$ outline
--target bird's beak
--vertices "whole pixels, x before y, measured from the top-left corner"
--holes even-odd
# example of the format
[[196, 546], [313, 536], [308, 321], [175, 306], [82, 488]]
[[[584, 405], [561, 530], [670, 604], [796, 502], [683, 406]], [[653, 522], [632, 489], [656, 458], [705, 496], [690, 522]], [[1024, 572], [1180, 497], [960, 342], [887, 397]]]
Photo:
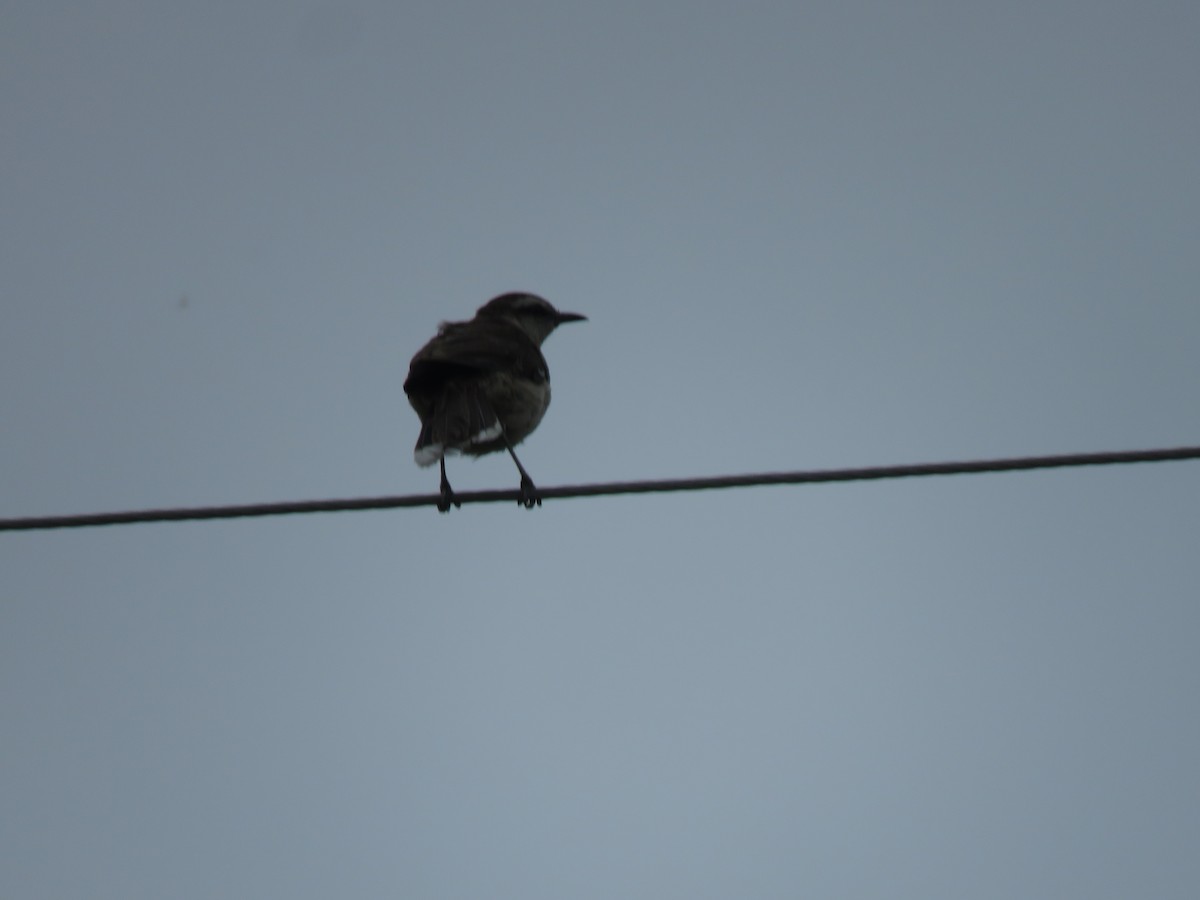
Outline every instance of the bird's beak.
[[581, 314], [566, 312], [557, 312], [557, 324], [561, 324], [569, 322], [586, 321], [587, 317]]

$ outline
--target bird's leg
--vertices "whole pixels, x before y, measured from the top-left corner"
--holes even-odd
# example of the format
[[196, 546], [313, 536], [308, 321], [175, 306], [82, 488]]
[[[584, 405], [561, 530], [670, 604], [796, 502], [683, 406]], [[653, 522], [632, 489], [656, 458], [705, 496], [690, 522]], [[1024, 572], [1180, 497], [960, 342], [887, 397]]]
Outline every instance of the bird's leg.
[[502, 435], [505, 446], [521, 474], [520, 493], [518, 504], [523, 506], [527, 509], [532, 509], [535, 505], [540, 506], [542, 501], [532, 480], [522, 465], [507, 437]]
[[441, 481], [440, 479], [440, 498], [437, 507], [440, 512], [445, 513], [449, 511], [452, 504], [457, 507], [461, 507], [461, 503], [456, 498], [447, 478], [444, 458], [443, 456], [440, 460]]

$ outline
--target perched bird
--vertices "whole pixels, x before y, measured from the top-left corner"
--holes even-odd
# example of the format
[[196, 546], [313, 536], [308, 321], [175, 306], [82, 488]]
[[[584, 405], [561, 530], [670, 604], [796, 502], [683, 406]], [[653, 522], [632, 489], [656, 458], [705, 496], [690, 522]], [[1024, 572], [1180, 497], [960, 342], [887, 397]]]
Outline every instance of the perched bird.
[[439, 510], [446, 512], [456, 500], [446, 475], [445, 454], [458, 452], [475, 456], [507, 449], [521, 474], [519, 503], [529, 509], [541, 503], [535, 485], [512, 449], [536, 429], [549, 405], [551, 396], [548, 366], [539, 346], [559, 324], [587, 320], [583, 315], [558, 311], [542, 297], [527, 293], [508, 293], [495, 297], [479, 309], [474, 318], [466, 322], [442, 322], [436, 336], [414, 355], [403, 389], [422, 423], [413, 456], [422, 468], [440, 461], [441, 473]]

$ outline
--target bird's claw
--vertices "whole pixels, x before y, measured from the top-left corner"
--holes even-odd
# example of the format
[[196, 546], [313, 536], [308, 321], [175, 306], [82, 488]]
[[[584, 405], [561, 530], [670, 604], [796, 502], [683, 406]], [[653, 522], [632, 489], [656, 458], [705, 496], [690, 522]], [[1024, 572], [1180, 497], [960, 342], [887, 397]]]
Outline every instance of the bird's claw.
[[440, 495], [437, 506], [438, 511], [442, 513], [448, 513], [452, 505], [461, 508], [461, 503], [457, 499], [454, 492], [448, 483], [443, 483], [440, 488]]
[[524, 476], [521, 480], [518, 504], [527, 509], [531, 509], [535, 506], [541, 506], [542, 500], [533, 482], [528, 476]]

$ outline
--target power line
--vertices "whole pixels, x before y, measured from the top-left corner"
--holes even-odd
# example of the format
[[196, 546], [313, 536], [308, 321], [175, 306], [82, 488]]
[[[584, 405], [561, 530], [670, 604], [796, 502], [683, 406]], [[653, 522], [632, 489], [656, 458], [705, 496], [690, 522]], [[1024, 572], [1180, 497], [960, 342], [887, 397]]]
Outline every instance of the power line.
[[[705, 490], [772, 485], [862, 481], [943, 475], [992, 473], [1027, 470], [1172, 461], [1200, 459], [1200, 446], [1161, 449], [1087, 453], [980, 460], [690, 478], [603, 483], [539, 488], [540, 497], [548, 499]], [[261, 517], [291, 514], [375, 510], [437, 505], [439, 494], [422, 494], [350, 499], [317, 500], [223, 506], [174, 508], [89, 514], [0, 519], [0, 531], [24, 531], [172, 521]], [[519, 492], [513, 489], [454, 493], [457, 503], [518, 502]]]

